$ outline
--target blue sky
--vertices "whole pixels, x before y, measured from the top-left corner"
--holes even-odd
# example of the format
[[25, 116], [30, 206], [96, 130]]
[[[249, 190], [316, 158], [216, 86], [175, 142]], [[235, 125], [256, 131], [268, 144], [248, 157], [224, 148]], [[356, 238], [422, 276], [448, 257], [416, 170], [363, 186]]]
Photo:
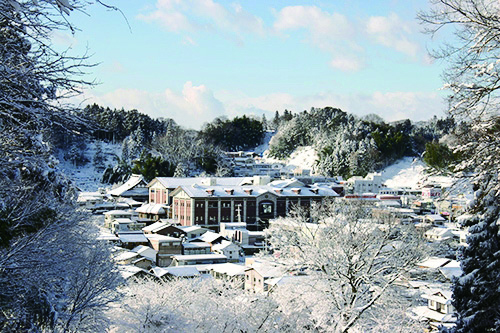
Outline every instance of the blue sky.
[[158, 0], [154, 1], [122, 1], [117, 3], [127, 20], [120, 13], [92, 5], [85, 14], [75, 11], [69, 19], [80, 29], [73, 36], [57, 34], [54, 40], [63, 47], [69, 46], [77, 53], [89, 48], [94, 62], [101, 63], [90, 74], [101, 84], [84, 92], [86, 103], [94, 102], [114, 108], [137, 109], [154, 117], [170, 117], [183, 126], [196, 129], [217, 116], [233, 117], [237, 115], [250, 114], [272, 118], [276, 110], [281, 112], [285, 109], [298, 112], [315, 107], [333, 106], [358, 115], [375, 113], [390, 121], [408, 118], [416, 121], [428, 119], [434, 115], [443, 116], [444, 107], [441, 75], [444, 64], [430, 60], [426, 50], [432, 46], [430, 37], [421, 33], [422, 28], [415, 18], [417, 11], [427, 9], [427, 1], [341, 1], [277, 1]]

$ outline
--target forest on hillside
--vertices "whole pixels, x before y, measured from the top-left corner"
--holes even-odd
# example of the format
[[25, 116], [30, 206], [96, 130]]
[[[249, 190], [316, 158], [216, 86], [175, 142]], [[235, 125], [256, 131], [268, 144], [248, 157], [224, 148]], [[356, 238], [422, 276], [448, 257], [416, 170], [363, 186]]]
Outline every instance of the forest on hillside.
[[[225, 158], [224, 152], [245, 150], [249, 151], [261, 144], [265, 131], [273, 131], [274, 135], [269, 146], [269, 156], [285, 160], [299, 146], [313, 146], [318, 153], [315, 169], [315, 173], [327, 176], [341, 176], [347, 178], [354, 175], [364, 176], [370, 172], [377, 171], [405, 156], [424, 156], [429, 164], [444, 169], [448, 166], [452, 157], [450, 152], [448, 159], [435, 156], [443, 155], [447, 145], [438, 141], [453, 132], [456, 126], [452, 118], [439, 119], [435, 118], [414, 124], [409, 119], [387, 124], [377, 115], [369, 115], [361, 118], [333, 107], [317, 108], [297, 113], [286, 110], [281, 114], [277, 110], [273, 119], [268, 121], [265, 116], [258, 118], [245, 115], [231, 119], [217, 118], [206, 124], [198, 131], [185, 129], [177, 124], [174, 119], [154, 119], [136, 110], [114, 110], [94, 104], [86, 107], [77, 114], [90, 124], [87, 137], [122, 144], [121, 154], [116, 157], [114, 165], [102, 166], [98, 169], [105, 169], [103, 180], [111, 184], [122, 181], [132, 173], [139, 173], [150, 179], [160, 176], [231, 175], [232, 171]], [[70, 145], [70, 151], [66, 155], [80, 163], [86, 163], [74, 150], [74, 145]], [[80, 144], [80, 156], [86, 148], [82, 140], [72, 140]]]

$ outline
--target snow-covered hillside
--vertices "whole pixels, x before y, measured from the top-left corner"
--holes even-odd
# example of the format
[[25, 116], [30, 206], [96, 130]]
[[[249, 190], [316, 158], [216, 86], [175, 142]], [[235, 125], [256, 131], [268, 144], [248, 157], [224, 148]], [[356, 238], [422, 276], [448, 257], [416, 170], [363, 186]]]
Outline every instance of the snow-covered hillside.
[[[102, 172], [97, 171], [92, 163], [96, 150], [95, 142], [87, 143], [87, 148], [84, 153], [85, 157], [91, 162], [81, 166], [76, 166], [72, 163], [64, 159], [64, 151], [61, 151], [58, 157], [59, 161], [58, 167], [77, 187], [80, 191], [95, 191], [99, 188], [105, 187], [110, 185], [101, 183]], [[121, 144], [114, 144], [106, 142], [101, 142], [102, 150], [105, 157], [104, 166], [115, 165], [114, 156], [121, 156]]]

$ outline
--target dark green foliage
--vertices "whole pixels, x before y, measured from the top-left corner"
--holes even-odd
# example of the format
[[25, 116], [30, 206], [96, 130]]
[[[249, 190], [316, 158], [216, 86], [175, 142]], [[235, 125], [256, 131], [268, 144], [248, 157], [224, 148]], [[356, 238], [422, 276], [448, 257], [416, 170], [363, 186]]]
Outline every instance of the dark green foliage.
[[[481, 186], [481, 195], [476, 199], [482, 203], [470, 212], [475, 216], [466, 222], [465, 226], [469, 227], [470, 234], [467, 238], [468, 247], [463, 247], [459, 256], [463, 275], [454, 281], [453, 290], [453, 303], [458, 315], [456, 332], [462, 333], [477, 332], [496, 332], [500, 326], [500, 291], [498, 284], [500, 273], [500, 240], [498, 220], [500, 209], [495, 189], [487, 189], [489, 181], [487, 180]], [[489, 178], [494, 181], [491, 174]]]
[[142, 129], [143, 140], [150, 142], [154, 135], [164, 134], [168, 120], [158, 119], [153, 119], [149, 116], [141, 113], [136, 110], [124, 111], [126, 110], [112, 110], [108, 107], [104, 108], [96, 104], [92, 104], [84, 108], [79, 114], [83, 118], [89, 121], [93, 130], [92, 135], [97, 139], [113, 140], [115, 142], [121, 141], [138, 129]]
[[280, 126], [277, 133], [272, 139], [269, 149], [270, 156], [282, 159], [287, 158], [298, 146], [314, 146], [319, 155], [316, 166], [318, 172], [330, 176], [339, 175], [345, 178], [355, 175], [363, 176], [370, 172], [375, 171], [405, 156], [418, 156], [424, 151], [426, 143], [436, 139], [454, 129], [455, 124], [452, 119], [439, 120], [435, 118], [427, 123], [416, 125], [407, 120], [397, 122], [389, 124], [383, 122], [380, 117], [367, 117], [361, 119], [335, 108], [326, 107], [321, 109], [315, 108], [292, 116], [288, 110], [282, 118], [277, 112], [275, 119], [279, 119]]
[[226, 120], [221, 118], [217, 118], [212, 122], [205, 125], [199, 133], [199, 137], [207, 142], [215, 145], [226, 151], [236, 151], [249, 149], [257, 146], [261, 143], [264, 133], [264, 129], [261, 121], [249, 118], [245, 116], [235, 118], [231, 120]]
[[134, 165], [131, 172], [135, 174], [139, 174], [143, 175], [146, 180], [150, 181], [157, 177], [172, 177], [174, 174], [176, 166], [164, 160], [159, 156], [152, 156], [149, 152], [147, 155], [143, 155], [138, 159], [133, 162]]
[[102, 178], [102, 183], [114, 184], [124, 182], [129, 178], [132, 173], [130, 163], [129, 165], [127, 161], [117, 158], [118, 163], [113, 167], [109, 167], [105, 169]]
[[426, 144], [426, 149], [424, 153], [423, 158], [424, 162], [429, 166], [434, 168], [438, 170], [446, 170], [450, 169], [451, 165], [457, 160], [457, 156], [444, 144], [437, 142], [430, 142]]

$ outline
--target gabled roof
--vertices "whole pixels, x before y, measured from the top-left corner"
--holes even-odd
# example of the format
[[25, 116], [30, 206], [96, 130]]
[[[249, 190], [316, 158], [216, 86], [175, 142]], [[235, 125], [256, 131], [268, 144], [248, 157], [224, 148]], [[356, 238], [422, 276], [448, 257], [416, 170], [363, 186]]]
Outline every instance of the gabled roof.
[[168, 206], [167, 205], [161, 204], [149, 203], [137, 208], [135, 211], [139, 213], [152, 214], [166, 214], [166, 211]]
[[217, 233], [215, 233], [211, 231], [207, 231], [207, 232], [198, 237], [195, 238], [191, 241], [200, 241], [210, 243], [212, 243], [219, 240], [223, 240], [227, 239], [223, 236]]
[[156, 262], [156, 259], [157, 251], [147, 246], [140, 245], [136, 247], [131, 250], [141, 256], [151, 260], [151, 261]]
[[[205, 177], [157, 177], [148, 184], [147, 183], [147, 187], [152, 187], [157, 181], [166, 188], [174, 189], [180, 186], [190, 186], [193, 184], [200, 184], [208, 178]], [[214, 179], [218, 185], [232, 186], [240, 185], [245, 178], [243, 177], [218, 177]]]
[[213, 245], [212, 249], [215, 251], [216, 250], [222, 250], [230, 246], [234, 246], [238, 247], [239, 246], [235, 244], [230, 241], [224, 240], [219, 244], [217, 244]]
[[166, 267], [168, 268], [156, 267], [152, 268], [151, 271], [155, 276], [160, 277], [161, 277], [168, 274], [173, 276], [180, 277], [191, 277], [198, 276], [200, 275], [199, 270], [192, 266], [179, 266], [177, 267]]
[[150, 225], [143, 228], [141, 229], [145, 232], [150, 232], [154, 233], [167, 227], [167, 224], [158, 221]]
[[[338, 197], [339, 195], [332, 188], [320, 186], [314, 187], [277, 187], [270, 185], [233, 186], [229, 188], [227, 186], [215, 185], [211, 186], [195, 184], [191, 186], [180, 186], [173, 191], [170, 195], [174, 196], [183, 191], [190, 197], [195, 198], [225, 197], [229, 198], [236, 197], [246, 198], [253, 197], [255, 198], [266, 194], [278, 197], [332, 197]], [[232, 191], [228, 194], [230, 188]]]
[[121, 242], [126, 243], [147, 243], [148, 241], [147, 239], [142, 232], [138, 233], [118, 233], [118, 236]]
[[113, 196], [120, 196], [125, 192], [131, 190], [137, 186], [141, 187], [145, 187], [147, 184], [142, 175], [132, 174], [130, 178], [122, 185], [108, 192]]
[[242, 265], [231, 263], [223, 263], [221, 264], [214, 264], [210, 267], [212, 271], [219, 273], [226, 274], [230, 276], [237, 276], [244, 275], [245, 273], [246, 267]]

